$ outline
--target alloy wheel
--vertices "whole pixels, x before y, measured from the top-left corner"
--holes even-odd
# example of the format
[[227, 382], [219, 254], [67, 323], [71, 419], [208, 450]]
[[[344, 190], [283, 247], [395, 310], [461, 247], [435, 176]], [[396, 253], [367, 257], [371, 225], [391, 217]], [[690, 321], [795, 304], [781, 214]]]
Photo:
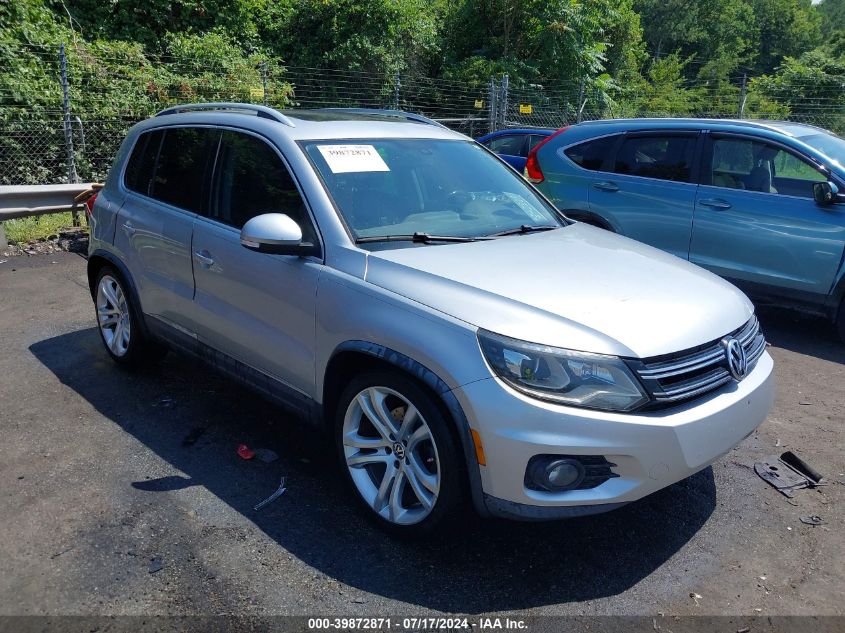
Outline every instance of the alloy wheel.
[[98, 323], [104, 342], [110, 351], [117, 357], [122, 357], [128, 352], [131, 334], [131, 323], [128, 302], [121, 286], [115, 278], [109, 275], [104, 275], [100, 280], [97, 290], [96, 306]]
[[392, 523], [403, 525], [419, 523], [430, 514], [437, 500], [441, 482], [440, 461], [432, 432], [419, 410], [403, 395], [387, 387], [374, 386], [363, 390], [349, 403], [344, 419], [342, 441], [345, 460], [354, 484], [365, 501], [379, 516]]

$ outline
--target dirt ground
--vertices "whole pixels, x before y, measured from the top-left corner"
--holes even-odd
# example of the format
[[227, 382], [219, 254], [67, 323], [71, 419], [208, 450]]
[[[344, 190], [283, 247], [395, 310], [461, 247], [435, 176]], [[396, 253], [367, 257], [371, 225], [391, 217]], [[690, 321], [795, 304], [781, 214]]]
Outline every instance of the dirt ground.
[[[768, 420], [736, 449], [700, 474], [615, 512], [557, 523], [531, 524], [477, 520], [446, 541], [417, 544], [393, 541], [374, 529], [354, 509], [327, 442], [304, 431], [300, 422], [206, 369], [171, 353], [157, 369], [135, 374], [116, 369], [100, 346], [85, 278], [85, 259], [73, 253], [10, 258], [0, 269], [0, 614], [239, 614], [354, 615], [506, 612], [523, 616], [617, 614], [842, 615], [845, 580], [843, 413], [845, 406], [845, 349], [826, 322], [769, 309], [760, 314], [776, 365], [778, 399]], [[754, 475], [754, 461], [789, 448], [826, 476], [829, 486], [797, 492], [792, 503]], [[272, 463], [240, 460], [235, 451], [240, 443], [272, 449], [281, 457]], [[263, 510], [252, 507], [275, 490], [284, 475], [289, 491]], [[805, 515], [819, 515], [826, 524], [813, 527], [799, 521]]]

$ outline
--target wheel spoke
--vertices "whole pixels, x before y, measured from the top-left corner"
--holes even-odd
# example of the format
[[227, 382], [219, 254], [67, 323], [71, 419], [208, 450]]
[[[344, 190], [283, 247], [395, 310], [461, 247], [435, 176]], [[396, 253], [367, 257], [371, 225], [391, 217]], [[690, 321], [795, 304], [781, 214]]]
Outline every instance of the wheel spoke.
[[98, 311], [98, 316], [101, 327], [113, 327], [120, 318], [120, 313], [119, 311], [106, 308], [100, 308]]
[[102, 284], [103, 294], [107, 300], [113, 308], [118, 309], [120, 302], [116, 293], [115, 288], [112, 284], [107, 282]]
[[395, 436], [395, 430], [392, 423], [390, 414], [385, 407], [385, 395], [376, 389], [370, 389], [359, 395], [358, 401], [364, 414], [372, 424], [378, 433], [383, 437], [385, 441], [391, 441], [391, 435]]
[[361, 436], [356, 430], [345, 435], [343, 442], [345, 446], [354, 448], [365, 449], [375, 449], [384, 447], [389, 445], [390, 443], [382, 437], [373, 438]]
[[438, 475], [430, 473], [421, 465], [415, 455], [410, 455], [408, 461], [408, 465], [407, 469], [412, 478], [419, 482], [422, 486], [435, 495], [439, 494], [439, 486]]
[[[406, 467], [403, 472], [414, 494], [425, 509], [428, 510], [433, 506], [434, 500], [434, 495], [425, 488], [429, 487], [422, 482], [417, 471], [412, 467]], [[408, 464], [412, 463], [409, 460]]]
[[415, 407], [409, 404], [406, 410], [400, 427], [398, 433], [398, 438], [400, 441], [408, 437], [413, 427], [415, 426], [419, 419], [419, 414]]
[[352, 456], [347, 457], [346, 461], [348, 466], [352, 468], [359, 468], [375, 464], [386, 464], [395, 458], [385, 453], [372, 453], [360, 451]]
[[405, 510], [402, 505], [402, 493], [404, 489], [405, 482], [407, 481], [404, 471], [398, 471], [391, 489], [389, 499], [389, 514], [391, 521], [397, 522], [400, 516]]
[[113, 335], [110, 342], [109, 341], [109, 346], [113, 353], [117, 354], [119, 351], [119, 341], [122, 336], [123, 332], [123, 327], [122, 322], [118, 321], [114, 329]]
[[398, 470], [392, 464], [388, 464], [383, 478], [373, 503], [374, 510], [380, 513], [387, 503], [390, 495], [391, 495], [398, 472]]
[[421, 441], [431, 440], [430, 431], [426, 425], [422, 425], [408, 438], [407, 451], [412, 452]]

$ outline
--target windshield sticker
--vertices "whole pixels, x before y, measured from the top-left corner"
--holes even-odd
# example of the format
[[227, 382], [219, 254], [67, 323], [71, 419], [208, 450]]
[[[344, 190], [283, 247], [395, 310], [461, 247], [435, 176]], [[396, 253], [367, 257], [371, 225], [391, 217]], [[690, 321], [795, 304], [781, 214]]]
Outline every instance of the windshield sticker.
[[520, 195], [509, 192], [505, 192], [505, 195], [521, 209], [532, 221], [541, 222], [548, 220], [548, 217], [532, 205]]
[[387, 165], [381, 156], [372, 145], [317, 145], [318, 149], [333, 173], [374, 172], [386, 172], [390, 171]]

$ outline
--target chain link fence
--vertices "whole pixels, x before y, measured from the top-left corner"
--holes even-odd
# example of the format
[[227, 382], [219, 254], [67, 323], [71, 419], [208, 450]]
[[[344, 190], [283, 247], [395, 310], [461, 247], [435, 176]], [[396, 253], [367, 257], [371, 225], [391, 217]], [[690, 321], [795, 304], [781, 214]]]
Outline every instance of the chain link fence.
[[[626, 116], [673, 116], [674, 111], [650, 111], [647, 105], [634, 108], [616, 103], [579, 81], [513, 86], [506, 75], [463, 82], [412, 75], [368, 73], [273, 65], [267, 62], [236, 69], [211, 68], [163, 60], [156, 67], [125, 59], [92, 57], [92, 51], [31, 45], [25, 51], [33, 61], [29, 82], [37, 87], [29, 93], [8, 81], [0, 81], [0, 184], [43, 184], [103, 180], [129, 127], [163, 108], [180, 103], [207, 101], [245, 101], [289, 108], [356, 107], [396, 109], [422, 114], [474, 138], [493, 130], [514, 127], [557, 128], [590, 119]], [[744, 108], [745, 78], [726, 94], [703, 85], [683, 86], [698, 89], [708, 107], [691, 115], [721, 118], [741, 116]], [[843, 106], [831, 101], [815, 101], [790, 119], [836, 129], [843, 122]], [[160, 66], [173, 66], [170, 79], [162, 79]], [[0, 75], [10, 67], [0, 58]], [[626, 104], [637, 102], [628, 93]]]

